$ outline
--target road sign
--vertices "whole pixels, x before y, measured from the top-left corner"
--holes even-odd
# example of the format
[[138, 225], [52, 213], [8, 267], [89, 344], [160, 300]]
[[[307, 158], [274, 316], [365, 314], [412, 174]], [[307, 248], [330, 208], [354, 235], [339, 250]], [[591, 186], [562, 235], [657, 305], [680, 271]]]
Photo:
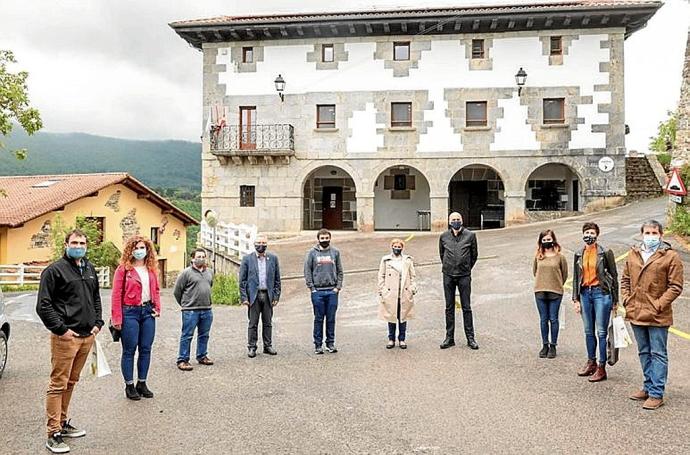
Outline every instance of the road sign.
[[687, 191], [685, 186], [680, 176], [679, 169], [673, 167], [671, 176], [665, 188], [664, 188], [666, 192], [670, 194], [679, 196], [683, 196], [687, 195]]
[[600, 158], [598, 162], [598, 166], [601, 171], [607, 173], [613, 170], [615, 164], [613, 159], [607, 156], [603, 156], [605, 157]]
[[683, 199], [683, 197], [681, 196], [673, 195], [669, 195], [669, 200], [677, 204], [681, 204]]

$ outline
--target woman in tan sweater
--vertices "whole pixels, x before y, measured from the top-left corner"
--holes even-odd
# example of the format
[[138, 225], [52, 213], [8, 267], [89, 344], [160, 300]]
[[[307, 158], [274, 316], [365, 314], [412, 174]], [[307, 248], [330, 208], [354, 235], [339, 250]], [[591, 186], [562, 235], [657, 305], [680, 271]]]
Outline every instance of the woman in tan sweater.
[[[539, 358], [556, 358], [556, 348], [559, 330], [559, 310], [563, 294], [563, 285], [567, 279], [568, 271], [566, 259], [561, 252], [561, 248], [557, 241], [555, 233], [551, 230], [545, 230], [539, 234], [536, 253], [533, 264], [533, 271], [535, 278], [535, 298], [540, 317], [541, 334], [543, 346], [539, 353]], [[549, 342], [549, 331], [551, 338]]]

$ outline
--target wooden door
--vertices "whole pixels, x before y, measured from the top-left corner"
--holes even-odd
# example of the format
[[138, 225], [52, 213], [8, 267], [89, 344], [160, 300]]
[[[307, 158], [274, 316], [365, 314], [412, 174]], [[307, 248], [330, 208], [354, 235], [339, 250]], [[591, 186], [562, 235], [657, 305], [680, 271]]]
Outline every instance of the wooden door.
[[245, 150], [256, 150], [256, 108], [252, 106], [248, 107], [240, 107], [240, 149]]
[[167, 274], [167, 260], [165, 259], [159, 259], [158, 262], [158, 276], [159, 284], [160, 288], [166, 288], [167, 286], [166, 278]]
[[342, 196], [343, 194], [342, 187], [324, 187], [322, 192], [323, 196], [322, 203], [322, 223], [324, 228], [329, 229], [342, 229], [343, 225], [343, 209]]
[[464, 225], [470, 228], [477, 228], [481, 227], [481, 213], [486, 207], [487, 201], [488, 181], [459, 181], [455, 182], [451, 182], [450, 195], [450, 212], [457, 212], [462, 215]]

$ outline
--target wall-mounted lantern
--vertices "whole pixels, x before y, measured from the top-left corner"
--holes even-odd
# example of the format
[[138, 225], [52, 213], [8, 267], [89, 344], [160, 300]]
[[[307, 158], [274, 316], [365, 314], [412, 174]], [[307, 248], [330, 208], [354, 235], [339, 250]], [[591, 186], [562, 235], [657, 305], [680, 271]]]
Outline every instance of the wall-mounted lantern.
[[526, 82], [527, 74], [521, 66], [519, 70], [515, 76], [516, 83], [518, 87], [518, 96], [522, 95], [521, 94], [522, 87], [524, 86]]
[[284, 94], [283, 94], [285, 87], [285, 81], [281, 75], [279, 74], [277, 78], [276, 78], [274, 82], [276, 91], [277, 91], [279, 96], [281, 100], [281, 102], [284, 101]]

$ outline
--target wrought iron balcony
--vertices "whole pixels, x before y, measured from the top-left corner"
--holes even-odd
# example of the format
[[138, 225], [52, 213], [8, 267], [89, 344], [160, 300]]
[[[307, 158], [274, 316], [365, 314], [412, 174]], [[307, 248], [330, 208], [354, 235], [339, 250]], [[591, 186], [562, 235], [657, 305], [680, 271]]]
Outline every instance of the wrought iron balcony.
[[273, 157], [289, 157], [294, 155], [294, 126], [287, 124], [268, 124], [266, 125], [252, 125], [251, 127], [235, 125], [228, 125], [210, 132], [210, 152], [220, 158], [232, 158], [234, 162], [241, 163], [242, 157], [246, 158], [253, 163], [257, 157], [263, 157], [269, 163]]

